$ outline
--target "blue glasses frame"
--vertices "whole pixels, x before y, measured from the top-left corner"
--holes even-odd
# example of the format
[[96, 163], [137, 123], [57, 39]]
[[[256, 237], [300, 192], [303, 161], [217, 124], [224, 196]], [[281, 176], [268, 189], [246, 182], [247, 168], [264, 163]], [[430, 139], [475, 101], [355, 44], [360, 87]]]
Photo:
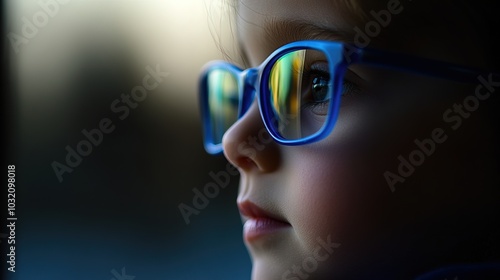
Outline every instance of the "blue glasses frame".
[[[222, 143], [214, 144], [214, 137], [211, 129], [207, 82], [210, 71], [217, 70], [224, 70], [237, 77], [239, 101], [238, 110], [238, 120], [246, 113], [257, 95], [259, 111], [264, 124], [268, 132], [277, 143], [285, 145], [302, 145], [311, 143], [321, 140], [331, 133], [338, 117], [342, 90], [342, 82], [346, 69], [352, 64], [360, 64], [373, 65], [384, 68], [452, 80], [464, 83], [476, 83], [478, 75], [492, 73], [472, 68], [414, 56], [367, 48], [359, 48], [351, 44], [332, 41], [298, 41], [283, 46], [272, 53], [260, 66], [243, 70], [232, 64], [224, 61], [215, 61], [206, 65], [202, 71], [199, 86], [201, 114], [203, 121], [204, 145], [206, 151], [211, 154], [218, 154], [222, 152]], [[328, 62], [330, 73], [333, 73], [333, 86], [329, 88], [330, 101], [328, 118], [322, 128], [317, 132], [309, 136], [295, 140], [284, 139], [272, 124], [272, 109], [268, 97], [270, 93], [268, 83], [271, 70], [278, 59], [291, 52], [304, 49], [320, 51], [325, 55]]]

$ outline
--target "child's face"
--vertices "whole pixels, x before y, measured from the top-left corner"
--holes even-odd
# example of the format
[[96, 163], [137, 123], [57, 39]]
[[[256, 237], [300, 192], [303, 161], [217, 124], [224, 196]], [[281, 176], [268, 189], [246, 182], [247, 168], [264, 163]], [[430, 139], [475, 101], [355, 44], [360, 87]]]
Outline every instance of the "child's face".
[[[253, 260], [253, 279], [312, 279], [326, 272], [341, 278], [346, 275], [370, 278], [374, 274], [390, 276], [412, 275], [440, 263], [441, 254], [456, 244], [452, 241], [448, 244], [445, 224], [450, 213], [457, 215], [465, 211], [459, 205], [476, 205], [474, 199], [464, 204], [464, 197], [475, 197], [475, 193], [469, 187], [482, 184], [470, 174], [481, 167], [481, 159], [488, 147], [488, 142], [464, 135], [478, 135], [481, 112], [474, 112], [475, 118], [464, 117], [454, 111], [450, 116], [455, 121], [445, 121], [442, 114], [456, 103], [462, 104], [463, 98], [474, 91], [474, 87], [455, 86], [452, 82], [353, 65], [350, 69], [362, 80], [361, 90], [342, 99], [340, 114], [333, 132], [324, 140], [311, 144], [299, 146], [283, 146], [269, 140], [255, 102], [246, 114], [225, 134], [223, 142], [225, 155], [241, 171], [241, 182], [238, 201], [246, 214], [245, 241]], [[318, 0], [314, 1], [292, 0], [241, 0], [238, 4], [238, 36], [251, 67], [259, 65], [276, 49], [289, 42], [308, 39], [350, 41], [354, 38], [356, 25], [364, 31], [365, 23], [355, 16], [355, 9], [347, 6], [348, 1]], [[394, 9], [401, 12], [392, 15], [394, 25], [381, 28], [380, 34], [372, 38], [369, 47], [380, 47], [461, 64], [470, 64], [477, 61], [476, 57], [465, 56], [456, 49], [447, 51], [448, 46], [463, 39], [451, 37], [446, 39], [439, 29], [427, 27], [408, 29], [397, 28], [397, 17], [403, 17], [409, 1], [402, 1]], [[410, 153], [418, 148], [414, 141], [434, 138], [435, 151], [407, 177], [391, 186], [384, 175], [388, 171], [398, 176], [399, 156], [408, 159]], [[272, 221], [266, 225], [259, 224], [256, 217], [263, 216], [248, 208], [247, 202], [252, 202], [280, 222]], [[459, 117], [463, 122], [456, 131], [450, 128], [458, 123]], [[433, 237], [441, 235], [445, 237], [437, 245]], [[242, 144], [253, 153], [241, 153]], [[466, 147], [474, 146], [478, 147], [472, 151]]]

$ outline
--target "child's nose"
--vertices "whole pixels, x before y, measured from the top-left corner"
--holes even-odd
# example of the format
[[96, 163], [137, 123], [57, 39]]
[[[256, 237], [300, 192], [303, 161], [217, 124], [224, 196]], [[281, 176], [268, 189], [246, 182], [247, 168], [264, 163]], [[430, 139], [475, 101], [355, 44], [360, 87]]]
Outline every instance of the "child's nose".
[[278, 168], [280, 164], [280, 147], [269, 134], [264, 125], [260, 115], [256, 101], [255, 100], [244, 116], [231, 126], [224, 136], [222, 141], [224, 153], [227, 159], [234, 165], [244, 172], [258, 171], [264, 173], [272, 172]]

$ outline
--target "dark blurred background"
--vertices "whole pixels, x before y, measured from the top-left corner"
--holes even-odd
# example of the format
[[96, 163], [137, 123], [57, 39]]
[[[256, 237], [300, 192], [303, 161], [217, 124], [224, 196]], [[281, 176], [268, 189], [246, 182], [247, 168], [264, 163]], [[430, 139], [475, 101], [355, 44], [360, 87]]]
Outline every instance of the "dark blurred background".
[[[188, 225], [178, 209], [181, 203], [193, 207], [194, 188], [202, 191], [206, 184], [214, 181], [208, 173], [226, 170], [225, 158], [209, 156], [203, 150], [197, 99], [197, 79], [201, 66], [210, 60], [223, 58], [220, 47], [231, 52], [233, 44], [227, 8], [219, 1], [197, 0], [39, 0], [3, 0], [4, 32], [4, 83], [3, 134], [4, 138], [3, 169], [9, 164], [16, 164], [16, 273], [8, 272], [6, 263], [7, 243], [5, 221], [2, 227], [2, 275], [4, 279], [36, 280], [81, 279], [151, 280], [156, 279], [249, 279], [251, 264], [241, 238], [242, 226], [235, 203], [239, 177], [231, 176], [231, 182], [196, 215], [191, 215]], [[109, 118], [115, 126], [114, 132], [103, 135], [102, 143], [92, 150], [71, 173], [64, 173], [60, 183], [52, 165], [54, 161], [66, 165], [67, 145], [76, 150], [78, 142], [87, 139], [80, 131], [96, 129], [103, 118]], [[123, 94], [129, 95], [134, 87], [142, 84], [148, 66], [154, 69], [158, 67], [169, 75], [123, 120], [110, 107]], [[1, 204], [4, 217], [7, 210], [6, 194]]]

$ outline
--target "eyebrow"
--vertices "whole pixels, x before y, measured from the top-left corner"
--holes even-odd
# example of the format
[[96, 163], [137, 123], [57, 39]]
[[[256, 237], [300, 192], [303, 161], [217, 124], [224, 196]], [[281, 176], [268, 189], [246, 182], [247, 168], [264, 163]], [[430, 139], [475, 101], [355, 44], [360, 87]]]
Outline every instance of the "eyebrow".
[[334, 28], [303, 20], [283, 20], [269, 19], [264, 22], [264, 31], [266, 35], [266, 41], [279, 46], [283, 45], [287, 43], [302, 40], [332, 40], [346, 42], [353, 42], [353, 36], [352, 31], [343, 30]]
[[[331, 40], [352, 43], [354, 36], [352, 31], [350, 32], [341, 29], [337, 29], [325, 26], [312, 22], [304, 20], [288, 20], [266, 19], [262, 27], [265, 35], [264, 40], [267, 44], [272, 46], [276, 49], [288, 43], [303, 40]], [[238, 39], [238, 44], [240, 52], [240, 59], [242, 60], [244, 69], [250, 67], [248, 52], [244, 44], [245, 43]]]
[[[354, 35], [353, 31], [349, 32], [341, 29], [337, 29], [318, 24], [310, 21], [294, 19], [278, 20], [273, 18], [264, 20], [264, 24], [262, 27], [265, 35], [264, 40], [267, 44], [272, 46], [276, 49], [288, 43], [304, 40], [325, 40], [340, 41], [348, 43], [354, 43]], [[240, 54], [240, 59], [243, 64], [243, 68], [251, 67], [248, 52], [240, 36], [238, 39], [238, 46]]]

